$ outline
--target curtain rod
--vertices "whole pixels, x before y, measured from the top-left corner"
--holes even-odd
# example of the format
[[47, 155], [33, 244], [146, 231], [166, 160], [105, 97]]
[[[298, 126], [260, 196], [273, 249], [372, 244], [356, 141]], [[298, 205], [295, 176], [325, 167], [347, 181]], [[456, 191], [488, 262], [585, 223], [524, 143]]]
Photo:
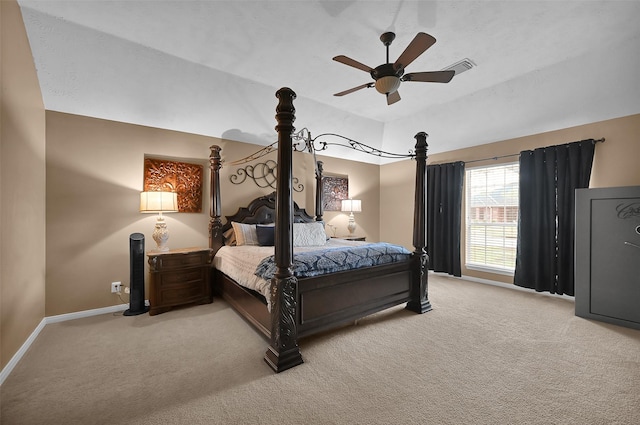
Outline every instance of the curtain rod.
[[[517, 154], [511, 154], [507, 155], [497, 156], [486, 158], [467, 161], [461, 161], [466, 164], [470, 163], [486, 161], [491, 160], [496, 160], [498, 159], [511, 157], [518, 156], [521, 154], [519, 153]], [[606, 141], [605, 140], [604, 136], [603, 138], [593, 140], [594, 145], [596, 143], [602, 142]], [[563, 146], [561, 145], [555, 145], [558, 146]], [[553, 146], [549, 146], [547, 147], [551, 147]]]

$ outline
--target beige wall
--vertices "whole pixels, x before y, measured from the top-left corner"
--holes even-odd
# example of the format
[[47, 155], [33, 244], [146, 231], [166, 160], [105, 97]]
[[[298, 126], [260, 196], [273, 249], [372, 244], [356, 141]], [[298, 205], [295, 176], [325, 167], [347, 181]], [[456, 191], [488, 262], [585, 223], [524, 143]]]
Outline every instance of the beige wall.
[[[110, 293], [110, 283], [114, 281], [129, 282], [129, 234], [136, 232], [145, 233], [145, 247], [147, 251], [155, 247], [152, 234], [156, 216], [138, 213], [139, 195], [143, 185], [143, 159], [147, 155], [205, 164], [204, 210], [200, 213], [181, 213], [164, 215], [170, 232], [169, 248], [208, 246], [209, 198], [209, 176], [208, 163], [209, 147], [214, 144], [222, 146], [221, 188], [223, 216], [233, 214], [253, 198], [270, 193], [273, 189], [259, 188], [250, 180], [236, 186], [230, 183], [230, 177], [239, 168], [230, 163], [255, 152], [261, 147], [249, 144], [56, 112], [47, 111], [47, 232], [46, 312], [48, 316], [109, 306], [123, 302], [115, 295]], [[358, 233], [376, 241], [379, 237], [378, 225], [379, 219], [378, 166], [324, 157], [325, 172], [349, 176], [351, 196], [362, 198], [364, 212], [357, 217]], [[314, 216], [315, 182], [313, 159], [310, 155], [299, 153], [294, 156], [294, 175], [306, 189], [294, 195], [294, 200]], [[341, 226], [342, 235], [346, 233], [346, 215], [342, 213], [327, 213], [324, 220]], [[263, 159], [275, 159], [274, 152]]]
[[[103, 307], [121, 303], [117, 296], [110, 293], [110, 283], [114, 281], [129, 282], [129, 235], [136, 232], [145, 234], [145, 248], [152, 249], [155, 245], [152, 236], [156, 215], [139, 213], [139, 196], [143, 183], [143, 165], [145, 153], [163, 157], [198, 161], [205, 165], [212, 140], [208, 138], [139, 126], [47, 111], [47, 147], [46, 164], [47, 186], [46, 253], [47, 257], [46, 278], [46, 312], [47, 316]], [[208, 208], [199, 214], [166, 214], [170, 236], [169, 247], [207, 246]]]
[[[375, 242], [380, 240], [379, 228], [380, 216], [379, 206], [380, 202], [379, 183], [380, 183], [379, 166], [370, 164], [323, 156], [318, 156], [319, 160], [323, 161], [324, 170], [327, 175], [332, 174], [349, 177], [349, 196], [354, 199], [360, 199], [362, 203], [362, 213], [354, 213], [357, 228], [354, 233], [357, 236], [365, 236], [367, 241]], [[348, 223], [348, 213], [325, 211], [324, 216], [325, 223], [335, 226], [335, 236], [345, 236], [349, 234], [347, 227]], [[334, 229], [327, 227], [327, 233], [332, 235]]]
[[[608, 187], [640, 185], [640, 167], [636, 164], [640, 157], [640, 114], [631, 116], [555, 131], [458, 150], [431, 155], [427, 163], [444, 163], [456, 161], [467, 161], [516, 154], [523, 150], [566, 143], [591, 138], [597, 139], [605, 137], [606, 141], [596, 145], [596, 151], [593, 167], [590, 187]], [[402, 161], [380, 167], [380, 196], [381, 200], [380, 215], [380, 238], [412, 248], [412, 223], [415, 170], [415, 163], [411, 161]], [[474, 271], [463, 267], [463, 275], [509, 283], [513, 280], [511, 276]], [[517, 156], [468, 164], [467, 167], [513, 162], [517, 160]], [[461, 257], [464, 264], [464, 232], [462, 238]], [[463, 213], [463, 231], [465, 226]]]
[[0, 356], [0, 367], [4, 368], [16, 352], [44, 318], [45, 308], [45, 113], [37, 76], [19, 6], [15, 0], [4, 0], [0, 2], [1, 41], [0, 45], [1, 79], [0, 140]]

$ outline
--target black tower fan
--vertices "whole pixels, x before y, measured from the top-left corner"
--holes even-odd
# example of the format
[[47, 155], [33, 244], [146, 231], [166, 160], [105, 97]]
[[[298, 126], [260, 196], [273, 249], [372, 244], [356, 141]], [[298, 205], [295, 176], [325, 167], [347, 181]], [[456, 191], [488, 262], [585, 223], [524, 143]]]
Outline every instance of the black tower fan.
[[132, 233], [129, 238], [130, 246], [130, 308], [124, 312], [125, 317], [147, 313], [149, 309], [145, 304], [144, 277], [144, 235], [140, 233]]

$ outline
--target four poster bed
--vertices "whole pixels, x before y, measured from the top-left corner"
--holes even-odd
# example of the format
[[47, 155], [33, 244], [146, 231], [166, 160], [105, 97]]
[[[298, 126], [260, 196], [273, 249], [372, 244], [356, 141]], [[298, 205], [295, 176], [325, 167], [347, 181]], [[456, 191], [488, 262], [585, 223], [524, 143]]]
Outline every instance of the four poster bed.
[[[220, 187], [221, 151], [220, 146], [212, 146], [210, 155], [211, 181], [209, 240], [214, 253], [213, 290], [217, 293], [271, 342], [264, 358], [274, 371], [280, 372], [303, 363], [297, 339], [350, 322], [398, 304], [407, 303], [406, 308], [421, 314], [432, 309], [427, 294], [426, 215], [426, 133], [417, 133], [414, 156], [417, 164], [413, 240], [414, 252], [387, 244], [345, 243], [352, 246], [336, 246], [335, 240], [327, 241], [332, 256], [365, 258], [361, 251], [378, 255], [371, 261], [368, 256], [361, 263], [368, 266], [346, 270], [331, 269], [325, 274], [311, 270], [300, 272], [299, 264], [322, 264], [324, 259], [303, 260], [301, 256], [308, 250], [310, 256], [322, 254], [311, 248], [296, 248], [294, 261], [294, 241], [296, 247], [305, 245], [306, 234], [300, 239], [301, 229], [320, 227], [325, 238], [321, 199], [322, 163], [316, 169], [316, 195], [315, 218], [292, 201], [293, 123], [295, 119], [294, 99], [296, 94], [290, 88], [282, 88], [275, 94], [279, 101], [276, 112], [278, 138], [277, 159], [277, 192], [254, 199], [222, 224]], [[260, 265], [263, 269], [270, 269], [272, 273], [251, 279], [264, 282], [261, 289], [247, 283], [239, 284], [240, 277], [221, 270], [228, 252], [235, 250], [240, 252], [237, 262], [250, 256], [248, 246], [227, 247], [232, 228], [237, 239], [244, 230], [267, 232], [270, 224], [273, 239], [271, 251], [272, 264]], [[254, 270], [242, 263], [239, 268], [252, 275]], [[351, 250], [361, 250], [354, 255]]]

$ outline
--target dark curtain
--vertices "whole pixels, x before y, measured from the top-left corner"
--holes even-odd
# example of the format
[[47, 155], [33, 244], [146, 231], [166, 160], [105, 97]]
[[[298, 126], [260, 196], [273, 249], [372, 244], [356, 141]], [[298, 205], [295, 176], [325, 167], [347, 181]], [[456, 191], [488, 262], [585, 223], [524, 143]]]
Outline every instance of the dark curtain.
[[595, 141], [590, 139], [565, 145], [542, 148], [520, 152], [519, 212], [517, 253], [514, 283], [519, 286], [551, 293], [574, 295], [574, 256], [575, 212], [575, 188], [588, 188], [595, 148]]
[[464, 174], [464, 163], [460, 162], [427, 166], [427, 252], [429, 259], [429, 269], [438, 272], [444, 272], [456, 276], [461, 276], [460, 244], [461, 224], [462, 193]]

